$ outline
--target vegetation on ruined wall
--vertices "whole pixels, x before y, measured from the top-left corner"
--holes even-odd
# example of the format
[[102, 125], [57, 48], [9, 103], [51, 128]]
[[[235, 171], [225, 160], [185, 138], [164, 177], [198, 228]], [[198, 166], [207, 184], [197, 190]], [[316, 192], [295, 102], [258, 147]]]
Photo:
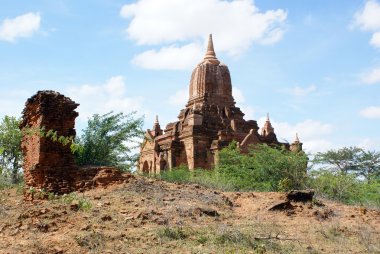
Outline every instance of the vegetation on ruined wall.
[[83, 148], [75, 152], [76, 158], [76, 162], [80, 165], [113, 166], [124, 170], [128, 170], [135, 165], [138, 158], [138, 154], [131, 154], [133, 149], [139, 145], [134, 140], [143, 134], [142, 128], [143, 120], [142, 118], [136, 118], [134, 112], [127, 114], [110, 112], [103, 115], [94, 114], [92, 118], [88, 120], [88, 125], [84, 130], [82, 136], [76, 139], [76, 143]]

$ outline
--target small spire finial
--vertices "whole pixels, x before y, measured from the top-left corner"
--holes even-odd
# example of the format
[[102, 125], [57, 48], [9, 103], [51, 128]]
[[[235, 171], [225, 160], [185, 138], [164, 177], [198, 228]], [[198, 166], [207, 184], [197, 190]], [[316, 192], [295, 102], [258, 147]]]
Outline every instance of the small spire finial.
[[262, 129], [262, 136], [267, 136], [271, 133], [274, 133], [274, 129], [271, 124], [269, 117], [269, 113], [267, 113], [267, 117], [264, 125]]
[[158, 115], [156, 115], [155, 121], [153, 126], [153, 130], [155, 134], [155, 136], [161, 135], [162, 133], [162, 132], [158, 119]]
[[298, 133], [296, 133], [295, 140], [295, 142], [300, 142], [298, 135]]
[[219, 64], [220, 62], [216, 57], [215, 50], [214, 52], [214, 47], [213, 43], [212, 34], [209, 34], [208, 44], [207, 49], [207, 51], [205, 55], [204, 60], [207, 61], [211, 62], [213, 64]]
[[158, 118], [158, 115], [156, 115], [155, 121], [153, 126], [153, 130], [154, 129], [158, 128], [159, 130], [160, 126]]
[[214, 49], [213, 41], [212, 36], [212, 34], [209, 34], [209, 38], [208, 42], [207, 53], [208, 54], [215, 56], [216, 56]]

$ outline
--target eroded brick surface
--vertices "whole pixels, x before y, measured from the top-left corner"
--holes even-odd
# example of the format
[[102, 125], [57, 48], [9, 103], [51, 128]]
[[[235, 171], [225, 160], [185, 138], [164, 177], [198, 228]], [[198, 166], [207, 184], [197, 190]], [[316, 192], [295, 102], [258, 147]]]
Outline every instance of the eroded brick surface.
[[[28, 186], [34, 187], [57, 193], [65, 193], [73, 191], [73, 173], [77, 168], [74, 162], [74, 157], [70, 149], [70, 144], [64, 146], [59, 142], [55, 142], [50, 138], [44, 137], [38, 133], [24, 135], [22, 143], [22, 148], [24, 156], [24, 165], [23, 163], [25, 183]], [[79, 105], [70, 99], [54, 91], [40, 91], [27, 100], [23, 114], [23, 119], [20, 128], [26, 127], [36, 131], [43, 129], [46, 131], [52, 130], [57, 131], [57, 136], [62, 136], [66, 137], [75, 136], [75, 118], [79, 115], [75, 110]]]

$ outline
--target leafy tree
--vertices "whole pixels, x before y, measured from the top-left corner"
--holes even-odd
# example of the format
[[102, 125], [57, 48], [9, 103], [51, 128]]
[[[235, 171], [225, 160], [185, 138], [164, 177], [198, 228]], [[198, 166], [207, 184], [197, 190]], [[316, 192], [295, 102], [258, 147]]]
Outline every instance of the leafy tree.
[[19, 127], [19, 119], [14, 118], [16, 117], [5, 116], [2, 120], [0, 124], [0, 173], [2, 174], [7, 173], [11, 175], [12, 183], [17, 183], [19, 180], [19, 174], [22, 164], [22, 154], [21, 147], [22, 133]]
[[329, 150], [323, 153], [317, 153], [313, 161], [317, 164], [323, 165], [325, 169], [327, 169], [334, 172], [338, 172], [345, 175], [351, 173], [357, 176], [362, 176], [368, 181], [380, 178], [380, 153], [375, 151], [367, 151], [361, 148], [355, 147], [346, 147], [336, 150]]
[[142, 118], [134, 118], [135, 112], [125, 115], [122, 113], [114, 114], [112, 111], [103, 115], [94, 114], [92, 118], [88, 120], [88, 125], [80, 138], [77, 138], [76, 142], [83, 148], [75, 153], [77, 164], [82, 165], [109, 166], [117, 167], [123, 170], [128, 170], [133, 167], [138, 158], [137, 154], [131, 154], [133, 148], [135, 148], [137, 143], [135, 140], [143, 134], [142, 128], [143, 120]]
[[367, 151], [363, 150], [359, 159], [359, 166], [358, 164], [359, 170], [359, 175], [363, 176], [368, 182], [370, 182], [374, 180], [380, 180], [380, 152], [372, 151]]
[[323, 153], [321, 152], [317, 153], [313, 161], [318, 164], [323, 164], [327, 167], [324, 168], [331, 170], [335, 172], [339, 172], [343, 174], [352, 173], [359, 170], [357, 166], [360, 160], [360, 156], [363, 151], [361, 148], [355, 147], [345, 147], [338, 150], [329, 150]]

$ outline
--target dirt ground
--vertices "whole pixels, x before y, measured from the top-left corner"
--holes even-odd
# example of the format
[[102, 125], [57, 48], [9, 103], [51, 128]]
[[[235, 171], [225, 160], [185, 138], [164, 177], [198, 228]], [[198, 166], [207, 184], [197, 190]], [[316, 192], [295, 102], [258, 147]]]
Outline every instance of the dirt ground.
[[127, 183], [110, 187], [106, 189], [96, 189], [83, 193], [74, 194], [63, 197], [50, 197], [46, 200], [23, 201], [23, 196], [19, 190], [13, 189], [0, 191], [0, 253], [162, 253], [351, 253], [380, 253], [380, 211], [354, 206], [349, 206], [324, 200], [303, 203], [297, 202], [281, 210], [269, 211], [270, 207], [284, 200], [284, 193], [267, 193], [237, 192], [225, 193], [195, 185], [175, 184], [136, 176]]

